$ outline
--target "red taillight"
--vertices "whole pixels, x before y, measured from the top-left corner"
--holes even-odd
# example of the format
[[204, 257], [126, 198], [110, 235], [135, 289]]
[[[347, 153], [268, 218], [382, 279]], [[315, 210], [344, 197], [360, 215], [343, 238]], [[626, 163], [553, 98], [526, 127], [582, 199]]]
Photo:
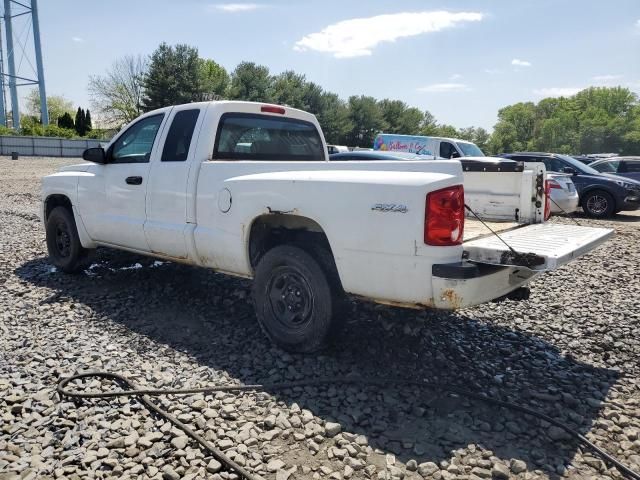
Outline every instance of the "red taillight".
[[547, 180], [550, 189], [562, 189], [562, 187], [557, 181], [553, 180]]
[[285, 114], [285, 110], [283, 107], [268, 105], [263, 105], [265, 106], [261, 106], [261, 112], [273, 113], [280, 114]]
[[464, 192], [462, 184], [428, 193], [426, 200], [424, 231], [424, 243], [428, 245], [437, 246], [452, 246], [462, 244], [464, 229]]
[[[545, 196], [544, 219], [545, 221], [549, 219], [551, 214], [551, 209], [550, 188], [560, 188], [556, 181], [550, 180], [545, 180]], [[553, 187], [551, 182], [555, 183], [559, 187]]]

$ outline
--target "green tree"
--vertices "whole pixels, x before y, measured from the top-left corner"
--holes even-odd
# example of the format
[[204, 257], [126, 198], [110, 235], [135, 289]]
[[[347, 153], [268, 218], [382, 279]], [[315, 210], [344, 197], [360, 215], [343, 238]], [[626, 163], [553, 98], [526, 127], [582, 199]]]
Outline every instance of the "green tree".
[[[49, 121], [54, 124], [57, 124], [57, 120], [65, 113], [72, 115], [74, 111], [72, 102], [68, 100], [63, 96], [57, 95], [47, 96], [47, 107], [49, 114]], [[27, 95], [25, 103], [25, 108], [28, 115], [31, 115], [41, 119], [41, 109], [39, 91], [38, 89], [31, 89]]]
[[91, 116], [89, 109], [86, 110], [85, 122], [85, 126], [86, 132], [85, 134], [93, 130], [93, 126]]
[[302, 98], [302, 108], [316, 115], [320, 114], [326, 106], [326, 100], [324, 96], [325, 93], [320, 86], [312, 82], [307, 82], [304, 83]]
[[433, 114], [427, 110], [424, 110], [423, 117], [421, 122], [420, 131], [421, 135], [431, 136], [435, 135], [437, 127], [437, 122]]
[[270, 88], [270, 98], [272, 102], [283, 105], [287, 105], [296, 108], [305, 109], [305, 94], [306, 80], [304, 75], [297, 74], [293, 71], [289, 70], [281, 73], [272, 78]]
[[[62, 116], [57, 119], [57, 123], [58, 127], [62, 128], [71, 129], [75, 129], [74, 121], [70, 114], [66, 111]], [[26, 125], [26, 122], [23, 122], [23, 129]]]
[[210, 59], [205, 59], [199, 58], [199, 84], [198, 88], [200, 93], [200, 100], [206, 100], [214, 95], [223, 96], [229, 84], [229, 75], [225, 69], [214, 61]]
[[490, 150], [495, 153], [529, 149], [566, 153], [598, 153], [607, 152], [632, 154], [640, 152], [640, 123], [638, 119], [638, 98], [634, 93], [625, 88], [590, 87], [570, 97], [550, 98], [542, 99], [538, 104], [526, 103], [515, 104], [499, 110], [498, 121], [489, 142]]
[[487, 154], [488, 144], [489, 144], [490, 136], [489, 132], [485, 129], [481, 127], [477, 127], [475, 131], [472, 141], [483, 151], [483, 153]]
[[352, 126], [347, 138], [350, 144], [356, 146], [364, 146], [369, 147], [373, 145], [373, 141], [376, 135], [385, 130], [388, 126], [384, 118], [382, 110], [375, 98], [363, 95], [361, 96], [351, 96], [348, 100], [349, 116]]
[[241, 62], [231, 74], [231, 80], [228, 91], [228, 97], [231, 99], [236, 99], [248, 101], [256, 101], [271, 102], [271, 79], [268, 68], [251, 62]]
[[167, 106], [192, 102], [201, 98], [201, 65], [197, 49], [184, 44], [172, 46], [162, 43], [152, 54], [148, 70], [143, 80], [144, 94], [142, 103], [143, 110], [148, 111]]
[[84, 110], [78, 107], [75, 118], [75, 130], [79, 136], [84, 136], [87, 130], [86, 127], [86, 121], [85, 114]]
[[143, 83], [148, 67], [148, 57], [140, 55], [129, 55], [116, 60], [103, 75], [89, 76], [88, 89], [92, 107], [98, 112], [101, 122], [109, 126], [119, 127], [137, 118], [142, 112]]
[[348, 135], [352, 131], [353, 127], [350, 116], [350, 112], [347, 104], [334, 93], [324, 92], [321, 96], [321, 105], [316, 115], [321, 126], [327, 143], [340, 145], [349, 143]]

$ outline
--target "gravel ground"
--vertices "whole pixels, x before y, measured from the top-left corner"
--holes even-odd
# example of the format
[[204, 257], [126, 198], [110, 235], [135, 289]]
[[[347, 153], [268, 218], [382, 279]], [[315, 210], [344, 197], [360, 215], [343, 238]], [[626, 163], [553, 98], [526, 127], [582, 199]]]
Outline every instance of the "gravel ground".
[[[618, 215], [612, 222], [580, 219], [580, 223], [615, 227], [616, 238], [583, 258], [535, 281], [529, 301], [493, 303], [453, 313], [413, 311], [354, 302], [345, 333], [333, 348], [321, 355], [292, 356], [271, 346], [258, 329], [248, 298], [250, 283], [207, 271], [101, 249], [92, 268], [79, 276], [65, 276], [47, 263], [43, 232], [37, 218], [39, 178], [70, 159], [0, 158], [0, 479], [93, 478], [207, 478], [231, 480], [236, 478], [169, 424], [153, 416], [135, 400], [63, 402], [54, 391], [59, 377], [95, 369], [119, 372], [148, 387], [200, 386], [209, 383], [250, 383], [350, 375], [436, 379], [530, 406], [562, 420], [640, 472], [640, 308], [640, 215]], [[437, 392], [390, 386], [386, 388], [325, 387], [245, 394], [162, 398], [160, 403], [239, 462], [268, 480], [309, 479], [494, 479], [622, 478], [616, 469], [610, 469], [557, 428], [542, 421]], [[97, 381], [86, 388], [111, 388]]]

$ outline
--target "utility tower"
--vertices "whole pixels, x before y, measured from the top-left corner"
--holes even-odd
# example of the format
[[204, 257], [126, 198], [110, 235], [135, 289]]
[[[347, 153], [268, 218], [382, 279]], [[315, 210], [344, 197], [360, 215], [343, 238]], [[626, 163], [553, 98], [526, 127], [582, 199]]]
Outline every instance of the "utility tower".
[[[11, 118], [10, 125], [14, 128], [20, 128], [20, 115], [17, 86], [38, 85], [41, 108], [41, 123], [48, 126], [49, 120], [46, 97], [38, 14], [37, 0], [4, 0], [4, 13], [0, 20], [4, 20], [4, 26], [0, 21], [0, 29], [4, 27], [6, 43], [2, 46], [2, 36], [0, 31], [0, 125], [8, 126], [6, 88], [8, 84], [10, 98]], [[16, 37], [15, 29], [17, 22], [22, 26]], [[32, 31], [32, 49], [29, 41]], [[24, 70], [29, 73], [22, 74], [24, 63]], [[16, 60], [19, 64], [16, 70]]]

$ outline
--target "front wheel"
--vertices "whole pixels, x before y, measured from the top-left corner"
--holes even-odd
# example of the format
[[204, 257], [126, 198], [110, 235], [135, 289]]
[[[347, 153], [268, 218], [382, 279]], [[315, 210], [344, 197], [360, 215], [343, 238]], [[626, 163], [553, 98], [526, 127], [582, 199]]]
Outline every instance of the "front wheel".
[[587, 193], [582, 200], [582, 205], [583, 209], [588, 216], [595, 218], [606, 218], [612, 216], [615, 210], [615, 202], [613, 198], [609, 193], [599, 190], [595, 190]]
[[76, 273], [82, 270], [86, 265], [89, 255], [89, 250], [83, 248], [80, 242], [73, 214], [65, 207], [57, 207], [52, 210], [47, 219], [46, 226], [46, 243], [51, 263], [58, 268], [67, 273]]
[[336, 286], [332, 284], [332, 276], [326, 272], [327, 266], [323, 266], [312, 256], [301, 248], [289, 245], [282, 245], [269, 250], [260, 261], [255, 272], [253, 293], [257, 316], [260, 326], [269, 338], [280, 347], [291, 352], [306, 353], [315, 351], [325, 346], [335, 329], [334, 312], [339, 301], [336, 294]]

